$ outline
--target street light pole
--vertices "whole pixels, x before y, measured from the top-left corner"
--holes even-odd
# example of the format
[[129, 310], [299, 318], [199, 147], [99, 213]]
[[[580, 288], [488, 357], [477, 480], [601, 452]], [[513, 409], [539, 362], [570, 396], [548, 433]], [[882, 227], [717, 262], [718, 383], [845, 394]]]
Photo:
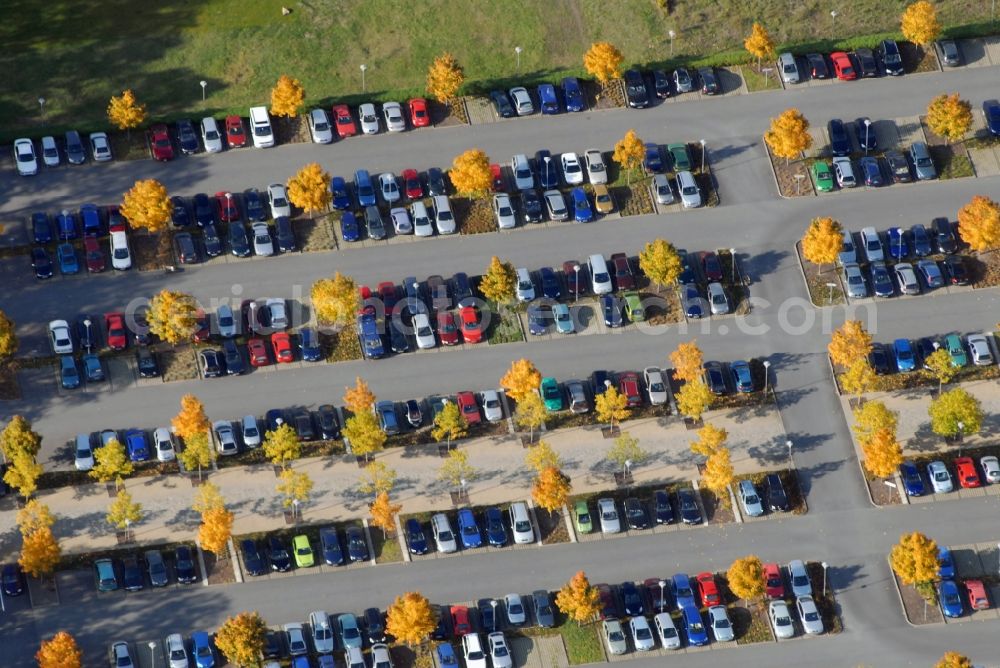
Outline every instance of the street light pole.
[[865, 155], [867, 158], [868, 152], [868, 148], [870, 140], [869, 137], [871, 123], [870, 119], [866, 118], [865, 117], [864, 122], [866, 130], [865, 137]]
[[86, 318], [83, 322], [85, 326], [87, 334], [87, 345], [86, 345], [88, 353], [90, 352], [91, 348], [91, 333], [90, 328], [92, 323], [90, 319]]
[[574, 267], [574, 303], [578, 303], [579, 291], [579, 277], [580, 265], [576, 264]]
[[205, 80], [201, 80], [199, 83], [202, 91], [202, 99], [204, 103], [206, 99], [206, 91], [207, 83], [209, 83]]
[[492, 608], [493, 613], [492, 620], [492, 630], [495, 631], [496, 629], [496, 612], [497, 602], [495, 599], [491, 599], [490, 603]]
[[44, 106], [47, 100], [43, 97], [39, 97], [38, 102], [40, 106], [40, 114], [44, 115]]
[[460, 479], [461, 490], [461, 494], [462, 498], [467, 498], [466, 486], [467, 482], [466, 479], [462, 478], [463, 479]]
[[674, 40], [676, 36], [676, 32], [673, 30], [669, 30], [668, 35], [670, 39], [670, 56], [672, 57], [674, 53]]
[[963, 440], [964, 430], [964, 421], [958, 421], [957, 423], [958, 431], [959, 455], [961, 455], [962, 444]]
[[763, 363], [765, 371], [765, 386], [764, 391], [766, 395], [768, 389], [769, 377], [769, 372], [770, 362], [766, 360]]
[[794, 468], [794, 463], [792, 453], [793, 443], [790, 439], [786, 441], [786, 445], [788, 449], [788, 453], [790, 468]]
[[701, 138], [700, 142], [702, 150], [701, 171], [703, 175], [705, 170], [706, 144], [706, 140]]
[[658, 583], [660, 590], [660, 603], [659, 610], [661, 613], [664, 609], [664, 590], [666, 585], [666, 581], [661, 579]]
[[363, 92], [366, 92], [366, 82], [365, 75], [367, 68], [367, 64], [360, 64], [360, 68], [362, 76], [362, 84]]
[[149, 641], [148, 646], [150, 650], [152, 668], [156, 668], [156, 660], [155, 656], [156, 642], [154, 641]]
[[829, 282], [825, 284], [828, 288], [828, 305], [832, 304], [832, 297], [833, 289], [836, 287], [836, 283]]
[[737, 283], [736, 260], [736, 248], [731, 248], [729, 249], [731, 256], [731, 267], [732, 273], [733, 283]]
[[130, 541], [129, 540], [130, 534], [130, 520], [126, 518], [125, 520], [126, 530], [126, 542]]
[[823, 588], [822, 590], [824, 598], [826, 596], [827, 588], [827, 575], [828, 563], [824, 561], [821, 563], [823, 570]]
[[520, 57], [522, 50], [521, 46], [516, 46], [514, 50], [515, 50], [517, 61], [517, 71], [520, 72]]
[[835, 30], [835, 20], [839, 13], [835, 10], [831, 10], [830, 14], [832, 18], [833, 27]]
[[629, 460], [625, 460], [624, 464], [623, 473], [623, 483], [627, 483], [629, 476], [629, 471], [633, 461]]

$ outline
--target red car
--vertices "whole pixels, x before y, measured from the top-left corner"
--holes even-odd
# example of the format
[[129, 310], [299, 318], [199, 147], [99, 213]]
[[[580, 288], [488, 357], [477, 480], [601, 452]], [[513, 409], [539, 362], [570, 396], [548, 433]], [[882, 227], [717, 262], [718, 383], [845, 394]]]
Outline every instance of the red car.
[[967, 591], [968, 601], [969, 605], [972, 610], [985, 610], [990, 608], [990, 603], [987, 591], [982, 580], [966, 580], [964, 584]]
[[404, 185], [404, 190], [406, 197], [412, 200], [417, 200], [423, 198], [423, 187], [417, 171], [413, 169], [405, 169], [402, 173], [402, 177]]
[[217, 205], [219, 219], [224, 222], [232, 222], [240, 219], [240, 213], [236, 199], [232, 193], [224, 192], [218, 192], [215, 194]]
[[120, 313], [110, 313], [105, 315], [105, 325], [107, 332], [107, 338], [108, 346], [113, 350], [123, 350], [127, 347], [128, 336], [124, 320], [124, 314]]
[[338, 135], [342, 138], [350, 137], [357, 134], [357, 126], [347, 105], [335, 105], [332, 109], [334, 122]]
[[642, 406], [642, 396], [640, 390], [638, 373], [632, 372], [621, 373], [618, 380], [619, 384], [619, 390], [626, 398], [628, 407], [638, 407]]
[[785, 596], [785, 590], [784, 583], [779, 565], [775, 563], [763, 564], [763, 574], [765, 585], [765, 590], [767, 597], [774, 599], [783, 599]]
[[84, 238], [84, 251], [87, 267], [89, 272], [96, 273], [103, 272], [106, 266], [105, 257], [96, 238], [88, 236]]
[[370, 289], [367, 285], [362, 285], [358, 287], [359, 292], [360, 304], [358, 312], [359, 315], [365, 314], [376, 315], [376, 310], [372, 302], [372, 293]]
[[154, 159], [161, 161], [167, 161], [172, 160], [175, 156], [173, 147], [167, 126], [164, 124], [158, 124], [151, 127], [149, 132], [150, 144]]
[[257, 338], [250, 338], [247, 343], [251, 365], [255, 367], [261, 367], [270, 365], [270, 361], [265, 344], [263, 339]]
[[242, 118], [237, 115], [231, 115], [226, 117], [225, 122], [225, 129], [227, 142], [230, 147], [235, 148], [244, 147], [247, 141], [247, 137], [244, 127]]
[[[656, 613], [668, 611], [670, 606], [670, 579], [648, 578], [643, 583], [647, 599], [652, 610]], [[664, 588], [659, 586], [662, 581], [664, 584]]]
[[954, 464], [956, 468], [957, 477], [962, 488], [977, 488], [982, 484], [973, 459], [969, 457], [961, 457], [954, 460]]
[[469, 611], [466, 606], [458, 605], [454, 605], [450, 607], [450, 612], [455, 636], [459, 638], [467, 634], [472, 632], [472, 629], [469, 616]]
[[208, 317], [204, 311], [199, 309], [196, 314], [196, 324], [197, 328], [192, 337], [195, 342], [205, 342], [209, 340], [211, 334], [210, 329], [210, 325]]
[[469, 424], [479, 424], [481, 421], [481, 415], [474, 393], [466, 391], [467, 392], [459, 392], [456, 397], [458, 406], [462, 414]]
[[601, 602], [601, 610], [599, 614], [600, 619], [614, 618], [618, 616], [618, 608], [613, 591], [609, 585], [605, 584], [598, 584], [594, 586], [598, 591]]
[[411, 125], [415, 128], [420, 127], [425, 127], [430, 125], [430, 118], [428, 110], [428, 106], [426, 100], [422, 98], [415, 98], [408, 101], [407, 104], [410, 116]]
[[848, 53], [838, 51], [831, 54], [830, 57], [833, 63], [835, 73], [838, 79], [843, 80], [853, 80], [857, 79], [857, 73]]
[[397, 302], [398, 296], [397, 286], [391, 282], [382, 282], [378, 284], [377, 290], [379, 298], [382, 302], [384, 307], [384, 312], [386, 316], [391, 316], [394, 307]]
[[722, 281], [723, 277], [723, 272], [721, 262], [715, 252], [707, 252], [703, 251], [700, 254], [704, 274], [708, 281]]
[[495, 163], [490, 165], [490, 169], [492, 178], [492, 187], [494, 192], [507, 192], [506, 183], [503, 177], [500, 165]]
[[474, 306], [465, 306], [460, 309], [459, 313], [461, 332], [465, 343], [479, 343], [482, 339], [482, 331], [478, 312]]
[[439, 312], [437, 315], [437, 329], [438, 335], [443, 345], [455, 345], [459, 344], [458, 331], [453, 313], [448, 312]]
[[721, 604], [721, 598], [713, 574], [709, 572], [702, 572], [696, 576], [696, 580], [699, 597], [704, 607]]
[[271, 343], [274, 351], [275, 359], [280, 363], [290, 363], [294, 361], [294, 356], [290, 337], [287, 332], [276, 332], [271, 335]]

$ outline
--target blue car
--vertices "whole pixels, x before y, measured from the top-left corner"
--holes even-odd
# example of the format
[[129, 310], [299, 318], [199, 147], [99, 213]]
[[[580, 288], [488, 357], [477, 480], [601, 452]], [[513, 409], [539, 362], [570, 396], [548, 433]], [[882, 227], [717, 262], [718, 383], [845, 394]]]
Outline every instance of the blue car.
[[654, 143], [645, 143], [645, 155], [643, 165], [647, 173], [663, 173], [664, 167], [659, 145]]
[[924, 495], [925, 491], [925, 487], [918, 468], [912, 461], [904, 461], [900, 466], [900, 474], [904, 484], [904, 488], [908, 496], [915, 497]]
[[946, 579], [940, 582], [938, 586], [938, 595], [941, 607], [945, 616], [953, 618], [962, 617], [964, 610], [958, 586], [954, 580]]
[[682, 573], [673, 575], [670, 583], [671, 587], [671, 591], [678, 606], [682, 608], [686, 606], [696, 606], [695, 595], [687, 575]]
[[939, 567], [938, 576], [942, 579], [952, 579], [956, 575], [954, 562], [950, 549], [944, 546], [939, 546], [938, 553]]
[[351, 242], [358, 241], [361, 235], [360, 228], [355, 215], [351, 212], [344, 212], [341, 219], [341, 230], [342, 236], [345, 242]]
[[542, 295], [546, 298], [554, 300], [558, 300], [561, 296], [561, 287], [560, 282], [555, 272], [549, 267], [542, 267], [539, 271], [539, 275]]
[[489, 507], [485, 512], [485, 528], [488, 543], [492, 546], [500, 547], [505, 545], [507, 541], [507, 534], [506, 529], [503, 523], [503, 514], [499, 507]]
[[302, 358], [304, 361], [317, 362], [322, 359], [321, 350], [318, 335], [314, 329], [310, 328], [302, 328], [299, 334], [299, 345]]
[[730, 364], [730, 368], [734, 384], [738, 392], [745, 393], [749, 393], [754, 391], [754, 387], [749, 364], [745, 361], [739, 360]]
[[327, 527], [320, 530], [320, 545], [324, 561], [329, 565], [342, 565], [344, 562], [344, 557], [336, 528], [332, 527]]
[[75, 389], [79, 387], [81, 382], [79, 372], [74, 359], [71, 355], [62, 355], [60, 358], [60, 376], [61, 384], [64, 389]]
[[312, 668], [309, 657], [307, 656], [297, 656], [293, 658], [290, 668]]
[[413, 554], [422, 555], [428, 553], [428, 544], [426, 536], [420, 523], [416, 518], [408, 518], [405, 524], [404, 529], [409, 550]]
[[909, 254], [908, 245], [905, 233], [901, 228], [896, 227], [888, 230], [888, 249], [889, 254], [892, 258], [900, 260], [906, 258]]
[[78, 238], [78, 232], [76, 224], [76, 219], [75, 215], [67, 210], [63, 210], [57, 217], [57, 221], [58, 237], [63, 240], [72, 240]]
[[208, 633], [203, 631], [197, 631], [192, 634], [192, 653], [194, 657], [197, 668], [213, 668], [215, 665], [215, 658]]
[[582, 90], [578, 80], [574, 77], [567, 77], [562, 80], [562, 89], [566, 110], [570, 112], [580, 112], [584, 110], [584, 100]]
[[593, 221], [593, 210], [588, 197], [585, 191], [582, 187], [575, 187], [571, 193], [575, 221], [584, 223]]
[[130, 460], [134, 462], [140, 462], [149, 460], [149, 451], [144, 430], [132, 429], [125, 432], [126, 449]]
[[94, 204], [84, 204], [80, 209], [80, 215], [82, 220], [84, 236], [100, 236], [103, 232], [103, 227], [99, 208]]
[[466, 508], [459, 511], [458, 516], [458, 524], [461, 541], [464, 549], [482, 547], [482, 538], [481, 533], [472, 511]]
[[57, 259], [61, 273], [65, 275], [70, 275], [79, 273], [80, 268], [74, 247], [69, 243], [62, 243], [57, 248]]
[[351, 199], [346, 181], [343, 177], [336, 176], [331, 178], [330, 188], [333, 198], [332, 203], [334, 209], [341, 210], [348, 210], [351, 206]]
[[912, 371], [916, 368], [915, 361], [915, 357], [909, 340], [901, 338], [895, 340], [893, 346], [897, 369], [901, 372]]
[[36, 244], [45, 244], [49, 243], [53, 240], [51, 222], [49, 215], [43, 212], [34, 212], [31, 217], [31, 222], [33, 238]]
[[699, 319], [703, 317], [704, 313], [702, 303], [702, 299], [697, 286], [692, 283], [684, 283], [682, 286], [682, 301], [685, 311], [685, 316], [690, 319]]
[[377, 359], [385, 356], [385, 349], [378, 331], [378, 326], [375, 316], [371, 314], [365, 314], [358, 317], [358, 330], [364, 356], [369, 359]]
[[545, 83], [538, 86], [537, 90], [537, 94], [540, 101], [541, 113], [546, 115], [559, 113], [561, 109], [556, 93], [555, 88], [552, 84]]
[[545, 334], [547, 329], [547, 320], [544, 309], [538, 304], [530, 304], [527, 310], [527, 316], [529, 328], [529, 334], [538, 336]]
[[358, 206], [362, 208], [376, 205], [376, 193], [369, 174], [368, 170], [357, 170], [354, 177], [355, 193], [357, 198]]
[[82, 362], [84, 369], [84, 374], [87, 382], [98, 382], [105, 380], [105, 375], [99, 359], [98, 355], [89, 352], [82, 357]]
[[452, 645], [448, 643], [443, 643], [436, 645], [435, 650], [437, 654], [438, 665], [442, 668], [458, 668], [458, 662]]
[[708, 637], [707, 630], [702, 619], [698, 608], [694, 604], [681, 606], [681, 610], [685, 628], [687, 635], [689, 644], [699, 646], [708, 644]]

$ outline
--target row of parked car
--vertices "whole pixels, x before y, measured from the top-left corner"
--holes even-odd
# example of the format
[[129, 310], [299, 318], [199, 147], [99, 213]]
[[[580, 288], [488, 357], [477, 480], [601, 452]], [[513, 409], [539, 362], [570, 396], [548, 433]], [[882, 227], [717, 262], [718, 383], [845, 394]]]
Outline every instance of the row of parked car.
[[927, 144], [922, 141], [913, 142], [905, 153], [895, 149], [881, 150], [872, 120], [866, 117], [860, 117], [853, 122], [854, 133], [863, 156], [857, 162], [860, 174], [856, 176], [851, 158], [853, 147], [846, 124], [841, 119], [833, 119], [828, 122], [827, 129], [832, 157], [832, 166], [824, 160], [816, 160], [810, 169], [818, 191], [828, 192], [834, 189], [834, 183], [841, 188], [853, 188], [863, 181], [866, 186], [878, 187], [891, 183], [910, 183], [915, 178], [919, 180], [932, 180], [938, 175]]
[[[900, 50], [895, 40], [888, 39], [880, 42], [876, 49], [860, 48], [851, 53], [836, 51], [827, 56], [819, 53], [810, 53], [798, 57], [789, 52], [782, 53], [778, 56], [777, 67], [783, 82], [787, 84], [795, 84], [808, 79], [822, 80], [834, 77], [843, 81], [882, 76], [901, 76], [905, 73]], [[948, 54], [952, 53], [953, 49], [949, 45]], [[957, 60], [946, 64], [959, 64]]]
[[56, 137], [48, 135], [41, 138], [39, 151], [31, 138], [16, 138], [13, 147], [13, 160], [20, 176], [33, 176], [37, 174], [41, 163], [48, 167], [56, 167], [60, 165], [64, 157], [69, 165], [80, 165], [87, 161], [88, 153], [95, 162], [106, 162], [112, 160], [112, 152], [109, 138], [106, 132], [93, 132], [89, 134], [85, 143], [79, 132], [75, 130], [66, 131], [61, 145], [57, 142]]
[[968, 367], [970, 360], [974, 366], [991, 366], [997, 362], [994, 355], [995, 341], [992, 331], [981, 334], [971, 334], [964, 337], [953, 333], [938, 339], [931, 337], [924, 337], [914, 341], [904, 338], [896, 339], [892, 344], [874, 343], [868, 357], [872, 367], [877, 374], [887, 374], [895, 372], [910, 372], [921, 368], [928, 369], [927, 359], [940, 348], [946, 350], [954, 368]]
[[[941, 494], [953, 491], [955, 477], [963, 489], [970, 489], [1000, 483], [1000, 461], [996, 456], [988, 455], [980, 458], [978, 465], [970, 456], [956, 457], [952, 462], [955, 473], [954, 477], [945, 462], [938, 459], [927, 464], [924, 470], [932, 493]], [[923, 496], [929, 491], [917, 463], [907, 460], [900, 465], [900, 473], [907, 496], [914, 497]]]
[[[92, 204], [84, 204], [78, 213], [63, 209], [54, 219], [44, 212], [34, 212], [29, 220], [34, 243], [29, 252], [29, 258], [36, 277], [40, 279], [52, 278], [56, 265], [62, 275], [80, 274], [81, 266], [76, 246], [70, 242], [82, 237], [84, 264], [89, 273], [101, 273], [107, 268], [109, 256], [111, 268], [120, 271], [131, 269], [133, 263], [125, 219], [119, 213], [117, 207], [102, 207]], [[107, 253], [98, 239], [108, 233]], [[55, 263], [46, 245], [55, 242]]]

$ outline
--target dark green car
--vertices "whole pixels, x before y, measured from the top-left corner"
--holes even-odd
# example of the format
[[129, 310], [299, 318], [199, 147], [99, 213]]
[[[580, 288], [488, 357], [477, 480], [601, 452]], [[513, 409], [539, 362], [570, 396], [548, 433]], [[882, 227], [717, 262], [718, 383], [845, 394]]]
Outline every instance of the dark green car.
[[104, 558], [94, 561], [95, 578], [98, 591], [103, 592], [108, 592], [117, 590], [119, 585], [113, 563], [111, 559]]
[[829, 192], [833, 190], [834, 186], [834, 180], [832, 172], [829, 165], [824, 161], [820, 160], [813, 163], [812, 168], [812, 174], [814, 182], [818, 191], [823, 192]]
[[671, 157], [674, 171], [689, 171], [692, 167], [691, 159], [687, 144], [683, 143], [674, 143], [667, 146], [667, 150]]
[[590, 534], [593, 530], [593, 526], [591, 517], [586, 500], [578, 500], [574, 505], [576, 529], [578, 533], [585, 534]]

